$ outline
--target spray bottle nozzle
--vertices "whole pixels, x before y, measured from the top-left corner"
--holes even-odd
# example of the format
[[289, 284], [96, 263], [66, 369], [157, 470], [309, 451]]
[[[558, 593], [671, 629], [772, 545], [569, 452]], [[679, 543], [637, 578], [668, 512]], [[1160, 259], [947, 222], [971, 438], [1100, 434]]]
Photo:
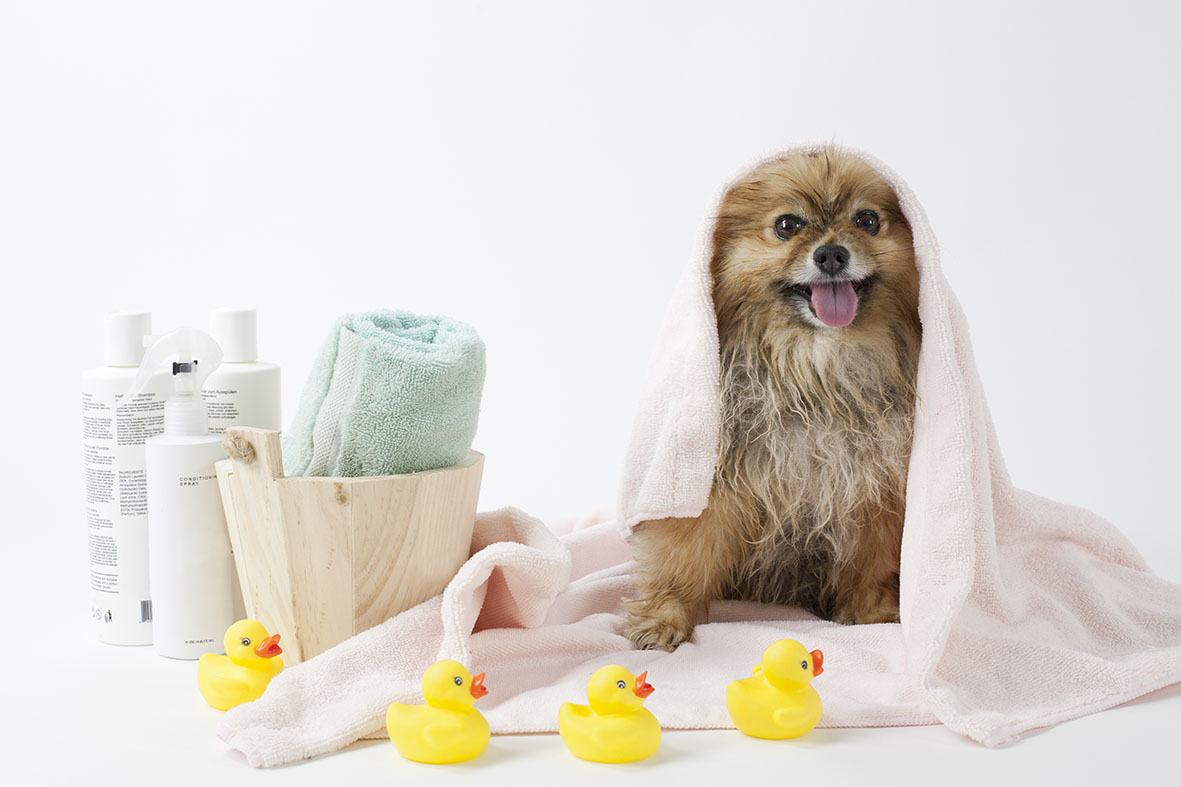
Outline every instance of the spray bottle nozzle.
[[137, 375], [130, 389], [117, 406], [121, 408], [130, 403], [133, 398], [144, 390], [155, 372], [170, 361], [174, 383], [174, 391], [167, 399], [165, 407], [165, 434], [202, 435], [207, 434], [207, 421], [204, 402], [200, 394], [204, 382], [218, 367], [222, 358], [222, 351], [212, 337], [202, 331], [192, 328], [181, 328], [157, 339], [145, 353]]

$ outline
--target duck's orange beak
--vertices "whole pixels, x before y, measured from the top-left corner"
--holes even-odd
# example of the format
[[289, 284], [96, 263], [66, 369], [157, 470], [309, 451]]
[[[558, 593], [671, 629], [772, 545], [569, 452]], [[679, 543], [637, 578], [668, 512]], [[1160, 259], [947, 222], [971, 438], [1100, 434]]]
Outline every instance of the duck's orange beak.
[[633, 690], [636, 695], [642, 699], [647, 697], [655, 691], [654, 686], [646, 682], [647, 670], [636, 677], [634, 689]]
[[470, 692], [474, 699], [478, 699], [484, 696], [488, 693], [488, 689], [482, 684], [485, 677], [485, 673], [481, 673], [473, 677], [470, 688]]
[[823, 653], [819, 649], [809, 652], [813, 659], [813, 677], [820, 675], [823, 671]]
[[255, 646], [255, 653], [260, 657], [269, 659], [282, 654], [282, 648], [279, 646], [280, 634], [275, 634], [265, 638]]

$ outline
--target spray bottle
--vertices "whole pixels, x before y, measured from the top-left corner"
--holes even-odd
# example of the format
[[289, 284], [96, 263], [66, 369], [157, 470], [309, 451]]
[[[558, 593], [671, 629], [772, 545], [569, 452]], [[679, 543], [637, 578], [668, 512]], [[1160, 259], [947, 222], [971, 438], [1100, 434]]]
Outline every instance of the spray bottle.
[[209, 434], [207, 412], [201, 393], [203, 382], [220, 364], [222, 351], [210, 335], [192, 328], [181, 328], [156, 340], [146, 352], [136, 378], [123, 401], [130, 401], [146, 386], [160, 367], [170, 362], [173, 389], [164, 406], [164, 433], [145, 442], [148, 515], [149, 579], [152, 600], [155, 649], [159, 655], [180, 659], [196, 659], [206, 652], [222, 653], [224, 631], [234, 622], [232, 595], [232, 556], [214, 465], [223, 455], [220, 436]]

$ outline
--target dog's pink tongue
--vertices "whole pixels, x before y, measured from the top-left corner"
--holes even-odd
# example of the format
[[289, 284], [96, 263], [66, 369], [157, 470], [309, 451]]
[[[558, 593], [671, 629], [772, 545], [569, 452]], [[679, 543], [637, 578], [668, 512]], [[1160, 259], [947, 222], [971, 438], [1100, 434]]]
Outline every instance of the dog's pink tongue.
[[844, 327], [853, 322], [858, 306], [858, 297], [851, 282], [846, 281], [833, 284], [816, 284], [812, 285], [811, 303], [819, 319], [829, 326]]

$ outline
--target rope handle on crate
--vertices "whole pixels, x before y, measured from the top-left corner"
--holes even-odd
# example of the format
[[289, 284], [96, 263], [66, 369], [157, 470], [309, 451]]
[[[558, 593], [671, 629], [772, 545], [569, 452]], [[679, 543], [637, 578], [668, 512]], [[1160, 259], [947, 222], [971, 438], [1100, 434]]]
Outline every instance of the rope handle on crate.
[[256, 456], [254, 447], [248, 440], [240, 436], [232, 435], [227, 434], [222, 443], [222, 448], [231, 459], [245, 464], [249, 464], [253, 462]]

